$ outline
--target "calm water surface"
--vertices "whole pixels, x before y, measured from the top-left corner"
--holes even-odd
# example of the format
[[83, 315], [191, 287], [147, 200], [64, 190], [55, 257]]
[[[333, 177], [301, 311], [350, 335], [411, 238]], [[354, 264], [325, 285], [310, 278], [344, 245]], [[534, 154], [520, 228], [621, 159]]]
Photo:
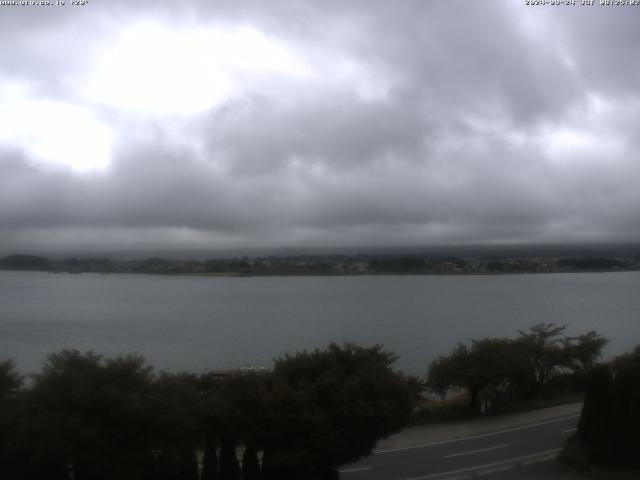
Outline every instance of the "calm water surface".
[[366, 345], [379, 343], [401, 355], [396, 366], [411, 373], [422, 374], [433, 357], [448, 352], [458, 341], [489, 336], [510, 336], [538, 322], [555, 322], [569, 325], [569, 334], [595, 329], [611, 340], [607, 355], [621, 353], [640, 343], [640, 272], [580, 274], [554, 274], [486, 276], [369, 276], [347, 277], [208, 277], [86, 274], [78, 275], [1, 271], [0, 276], [0, 356], [13, 358], [22, 372], [37, 371], [46, 355], [66, 347], [108, 354], [139, 352], [159, 369], [224, 369], [252, 365], [270, 366], [272, 359], [288, 352], [324, 346], [330, 342], [348, 341]]

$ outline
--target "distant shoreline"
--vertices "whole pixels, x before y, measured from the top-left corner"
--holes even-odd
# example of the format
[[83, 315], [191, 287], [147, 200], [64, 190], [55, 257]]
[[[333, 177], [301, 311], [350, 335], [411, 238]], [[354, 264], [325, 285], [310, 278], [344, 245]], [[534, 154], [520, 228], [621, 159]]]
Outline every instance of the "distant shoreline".
[[205, 272], [201, 273], [193, 272], [102, 272], [93, 271], [79, 272], [56, 271], [27, 269], [14, 269], [0, 268], [0, 272], [19, 272], [46, 273], [60, 275], [78, 275], [82, 274], [105, 275], [143, 275], [177, 277], [181, 276], [196, 277], [216, 277], [223, 278], [264, 277], [371, 277], [396, 276], [464, 277], [477, 276], [536, 275], [561, 274], [576, 274], [615, 273], [640, 272], [640, 269], [592, 270], [571, 270], [535, 272], [469, 272], [459, 273], [409, 272], [378, 272], [356, 273], [247, 273], [225, 272]]
[[189, 275], [218, 277], [275, 276], [316, 276], [411, 275], [489, 275], [555, 273], [598, 273], [640, 270], [640, 255], [560, 256], [455, 256], [395, 255], [310, 255], [202, 259], [177, 259], [153, 257], [140, 259], [130, 259], [99, 257], [52, 259], [35, 255], [15, 254], [0, 259], [0, 269], [20, 271], [40, 271], [72, 274], [91, 273], [136, 273], [170, 275]]

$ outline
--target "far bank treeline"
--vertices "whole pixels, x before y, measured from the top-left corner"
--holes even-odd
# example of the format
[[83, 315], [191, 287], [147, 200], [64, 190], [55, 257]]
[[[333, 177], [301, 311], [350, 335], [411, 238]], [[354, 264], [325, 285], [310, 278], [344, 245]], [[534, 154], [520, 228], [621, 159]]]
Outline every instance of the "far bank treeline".
[[628, 254], [623, 256], [584, 255], [580, 256], [493, 256], [409, 255], [313, 255], [250, 257], [200, 260], [185, 260], [160, 258], [132, 259], [123, 259], [100, 257], [49, 259], [41, 256], [18, 254], [0, 258], [0, 269], [46, 271], [57, 273], [125, 273], [215, 275], [356, 275], [379, 274], [485, 274], [538, 273], [640, 270], [640, 256]]
[[486, 338], [459, 345], [448, 355], [439, 357], [430, 365], [425, 382], [393, 370], [394, 355], [380, 346], [330, 345], [325, 349], [288, 355], [276, 360], [272, 371], [226, 374], [156, 373], [139, 355], [106, 358], [90, 352], [64, 351], [49, 356], [40, 372], [28, 381], [20, 377], [11, 361], [0, 362], [0, 470], [6, 479], [95, 480], [246, 480], [329, 479], [338, 478], [337, 468], [369, 454], [379, 440], [399, 430], [431, 407], [424, 390], [445, 395], [466, 395], [469, 409], [478, 413], [483, 405], [490, 408], [567, 390], [582, 391], [590, 372], [598, 370], [597, 360], [606, 341], [593, 331], [576, 337], [564, 336], [565, 327], [541, 323], [511, 339]]

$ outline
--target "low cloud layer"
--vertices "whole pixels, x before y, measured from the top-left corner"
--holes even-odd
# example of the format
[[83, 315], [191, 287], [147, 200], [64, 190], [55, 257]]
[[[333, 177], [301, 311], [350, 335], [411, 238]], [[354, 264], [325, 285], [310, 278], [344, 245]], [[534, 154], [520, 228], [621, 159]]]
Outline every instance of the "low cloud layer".
[[636, 241], [640, 238], [639, 140], [635, 132], [640, 115], [637, 9], [630, 7], [527, 7], [520, 1], [458, 2], [213, 2], [192, 0], [173, 4], [103, 0], [80, 7], [0, 7], [0, 41], [13, 47], [0, 50], [0, 253], [28, 249], [199, 249], [303, 246], [410, 245], [476, 243]]

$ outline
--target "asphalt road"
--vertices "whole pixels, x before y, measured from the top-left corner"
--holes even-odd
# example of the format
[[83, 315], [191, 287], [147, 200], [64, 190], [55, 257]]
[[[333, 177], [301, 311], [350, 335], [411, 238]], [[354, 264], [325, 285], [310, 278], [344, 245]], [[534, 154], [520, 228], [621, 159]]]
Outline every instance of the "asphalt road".
[[569, 434], [575, 430], [579, 415], [573, 414], [547, 419], [532, 423], [445, 441], [377, 451], [360, 462], [341, 469], [341, 480], [459, 480], [484, 477], [492, 480], [515, 479], [521, 480], [530, 479], [573, 478], [570, 473], [559, 471], [557, 465], [553, 462]]

